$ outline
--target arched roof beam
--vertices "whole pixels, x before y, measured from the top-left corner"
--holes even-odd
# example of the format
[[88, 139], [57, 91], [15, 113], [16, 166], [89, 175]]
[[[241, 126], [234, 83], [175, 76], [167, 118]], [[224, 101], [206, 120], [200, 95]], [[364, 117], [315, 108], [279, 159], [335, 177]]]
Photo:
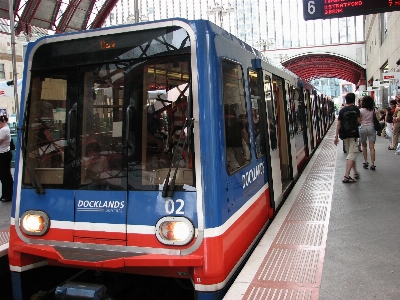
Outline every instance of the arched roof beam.
[[96, 0], [71, 0], [71, 1], [63, 15], [59, 23], [56, 28], [56, 33], [75, 31], [85, 30], [86, 28]]
[[89, 27], [90, 29], [97, 28], [101, 28], [105, 21], [107, 17], [108, 17], [112, 10], [118, 2], [120, 0], [106, 0], [101, 8], [99, 12], [96, 16], [92, 23], [91, 23]]
[[31, 0], [27, 1], [17, 25], [16, 35], [17, 34], [26, 29], [27, 25], [34, 26], [50, 30], [54, 30], [56, 17], [60, 9], [61, 4], [61, 0]]

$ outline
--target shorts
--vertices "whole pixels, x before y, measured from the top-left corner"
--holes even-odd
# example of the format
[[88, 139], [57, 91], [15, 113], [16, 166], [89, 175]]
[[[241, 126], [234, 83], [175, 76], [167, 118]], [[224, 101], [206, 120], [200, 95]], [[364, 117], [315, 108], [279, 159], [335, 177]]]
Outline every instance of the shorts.
[[360, 138], [361, 142], [366, 142], [368, 138], [369, 143], [370, 142], [375, 142], [376, 140], [376, 132], [373, 125], [364, 125], [360, 127]]
[[345, 145], [345, 149], [346, 149], [348, 154], [346, 158], [347, 160], [351, 160], [355, 161], [358, 153], [359, 152], [357, 138], [346, 138], [348, 139], [344, 139], [343, 141]]

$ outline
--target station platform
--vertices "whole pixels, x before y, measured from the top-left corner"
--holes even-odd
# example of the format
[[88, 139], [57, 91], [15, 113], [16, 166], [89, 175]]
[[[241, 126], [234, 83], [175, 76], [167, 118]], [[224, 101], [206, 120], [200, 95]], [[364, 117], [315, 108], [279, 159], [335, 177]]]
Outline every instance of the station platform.
[[363, 169], [362, 164], [364, 162], [362, 152], [357, 157], [357, 166], [360, 176], [356, 183], [341, 183], [344, 175], [347, 154], [343, 153], [342, 140], [336, 148], [334, 141], [336, 121], [332, 126], [314, 154], [265, 234], [223, 300], [254, 299], [318, 299], [322, 300], [357, 299], [400, 299], [400, 195], [399, 191], [400, 155], [395, 155], [395, 151], [388, 150], [389, 140], [378, 136], [376, 143], [376, 170]]

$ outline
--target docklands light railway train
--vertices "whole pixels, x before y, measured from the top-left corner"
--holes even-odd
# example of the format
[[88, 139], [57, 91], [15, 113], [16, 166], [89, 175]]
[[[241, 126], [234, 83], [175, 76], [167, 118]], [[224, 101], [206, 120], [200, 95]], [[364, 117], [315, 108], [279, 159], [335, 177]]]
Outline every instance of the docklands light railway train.
[[[139, 274], [190, 279], [197, 299], [220, 299], [256, 242], [270, 222], [309, 159], [323, 138], [334, 118], [332, 101], [316, 92], [312, 87], [278, 64], [271, 63], [258, 51], [209, 21], [202, 20], [168, 19], [44, 37], [29, 44], [25, 58], [19, 122], [18, 143], [10, 234], [9, 257], [14, 299], [23, 299], [23, 271], [46, 265], [120, 273]], [[89, 287], [69, 282], [63, 292], [68, 294], [70, 286], [77, 295]]]

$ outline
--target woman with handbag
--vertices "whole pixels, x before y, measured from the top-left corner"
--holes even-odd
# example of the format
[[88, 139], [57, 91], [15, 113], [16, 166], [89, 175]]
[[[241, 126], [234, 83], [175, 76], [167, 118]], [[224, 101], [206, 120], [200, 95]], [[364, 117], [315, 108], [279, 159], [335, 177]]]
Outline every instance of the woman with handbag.
[[10, 143], [11, 139], [9, 127], [7, 123], [8, 119], [6, 115], [1, 115], [0, 118], [0, 180], [2, 184], [2, 191], [1, 202], [8, 202], [12, 200], [13, 188], [13, 179], [11, 173], [11, 168], [12, 154], [10, 148]]
[[[369, 96], [364, 96], [362, 102], [362, 108], [360, 109], [361, 119], [360, 134], [360, 138], [362, 146], [362, 150], [364, 159], [363, 168], [368, 169], [368, 166], [371, 170], [375, 170], [376, 166], [375, 165], [375, 151], [376, 131], [374, 125], [374, 114], [377, 119], [378, 117], [377, 112], [374, 108], [374, 103], [373, 99]], [[370, 167], [368, 161], [367, 144], [367, 139], [370, 151], [371, 166]]]

